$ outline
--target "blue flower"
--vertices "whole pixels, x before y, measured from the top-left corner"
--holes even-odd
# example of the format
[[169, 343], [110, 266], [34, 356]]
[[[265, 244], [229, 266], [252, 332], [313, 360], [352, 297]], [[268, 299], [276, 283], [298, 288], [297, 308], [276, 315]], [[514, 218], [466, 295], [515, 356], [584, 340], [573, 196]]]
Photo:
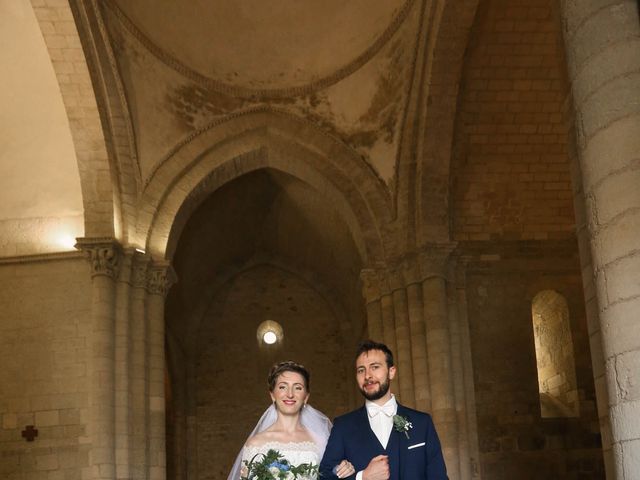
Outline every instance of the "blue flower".
[[290, 470], [290, 466], [287, 464], [282, 463], [275, 461], [269, 465], [269, 469], [270, 468], [274, 467], [282, 471], [288, 471]]

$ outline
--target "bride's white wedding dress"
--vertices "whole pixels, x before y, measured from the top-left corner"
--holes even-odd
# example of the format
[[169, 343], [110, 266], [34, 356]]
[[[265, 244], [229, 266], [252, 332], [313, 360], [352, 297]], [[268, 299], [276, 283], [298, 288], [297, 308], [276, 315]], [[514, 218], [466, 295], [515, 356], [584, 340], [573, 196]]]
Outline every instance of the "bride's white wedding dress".
[[[299, 442], [275, 442], [271, 441], [258, 446], [250, 445], [243, 448], [242, 454], [243, 466], [245, 460], [249, 462], [257, 455], [256, 461], [260, 461], [262, 457], [257, 454], [265, 454], [270, 450], [277, 450], [293, 466], [297, 466], [304, 463], [318, 465], [321, 459], [321, 453], [316, 443], [311, 441]], [[316, 480], [318, 476], [314, 475], [309, 480]]]
[[[307, 429], [314, 441], [294, 442], [269, 442], [262, 444], [244, 446], [239, 452], [228, 476], [227, 480], [240, 480], [245, 460], [250, 461], [257, 454], [265, 454], [271, 449], [276, 450], [294, 466], [298, 466], [303, 463], [319, 465], [331, 430], [331, 422], [324, 414], [307, 404], [300, 414], [300, 421], [303, 427]], [[248, 438], [264, 431], [274, 424], [277, 418], [277, 412], [274, 404], [271, 404], [264, 413], [251, 433]], [[317, 475], [314, 475], [307, 480], [317, 480]], [[260, 462], [262, 456], [255, 459]]]

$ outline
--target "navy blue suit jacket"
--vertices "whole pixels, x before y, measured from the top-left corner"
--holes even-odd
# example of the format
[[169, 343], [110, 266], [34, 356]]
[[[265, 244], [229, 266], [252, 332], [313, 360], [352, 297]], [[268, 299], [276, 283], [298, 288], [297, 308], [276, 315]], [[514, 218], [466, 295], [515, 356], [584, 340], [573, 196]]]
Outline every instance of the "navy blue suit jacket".
[[[439, 440], [430, 415], [398, 405], [397, 414], [406, 417], [412, 423], [412, 427], [408, 432], [409, 438], [403, 433], [392, 429], [387, 448], [383, 448], [379, 441], [371, 429], [366, 409], [363, 407], [335, 419], [320, 467], [320, 480], [333, 480], [338, 478], [331, 470], [345, 458], [355, 466], [356, 472], [364, 470], [375, 456], [388, 455], [391, 480], [448, 480], [446, 469]], [[355, 479], [355, 474], [348, 478]]]

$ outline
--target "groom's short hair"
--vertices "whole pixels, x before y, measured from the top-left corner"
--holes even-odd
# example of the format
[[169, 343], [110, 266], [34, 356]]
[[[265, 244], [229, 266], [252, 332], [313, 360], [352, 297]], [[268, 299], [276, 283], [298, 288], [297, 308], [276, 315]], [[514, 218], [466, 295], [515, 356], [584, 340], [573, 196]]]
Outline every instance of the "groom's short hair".
[[385, 355], [385, 358], [388, 368], [394, 366], [393, 352], [384, 344], [371, 340], [365, 340], [360, 343], [357, 350], [356, 355], [356, 359], [364, 353], [368, 353], [369, 351], [376, 350], [382, 351]]

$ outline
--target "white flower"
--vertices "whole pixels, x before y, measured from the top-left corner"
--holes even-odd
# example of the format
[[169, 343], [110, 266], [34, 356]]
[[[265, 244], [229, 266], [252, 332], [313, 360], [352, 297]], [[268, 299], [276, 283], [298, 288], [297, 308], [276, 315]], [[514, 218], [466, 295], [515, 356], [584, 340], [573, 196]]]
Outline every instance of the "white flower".
[[272, 474], [273, 478], [277, 478], [280, 471], [278, 467], [274, 466], [273, 466], [269, 468], [269, 472]]
[[295, 478], [294, 474], [290, 471], [289, 470], [286, 474], [285, 480], [295, 480]]
[[413, 426], [411, 422], [410, 422], [408, 418], [400, 415], [393, 415], [393, 421], [394, 429], [399, 432], [404, 433], [407, 439], [409, 438], [408, 432]]

